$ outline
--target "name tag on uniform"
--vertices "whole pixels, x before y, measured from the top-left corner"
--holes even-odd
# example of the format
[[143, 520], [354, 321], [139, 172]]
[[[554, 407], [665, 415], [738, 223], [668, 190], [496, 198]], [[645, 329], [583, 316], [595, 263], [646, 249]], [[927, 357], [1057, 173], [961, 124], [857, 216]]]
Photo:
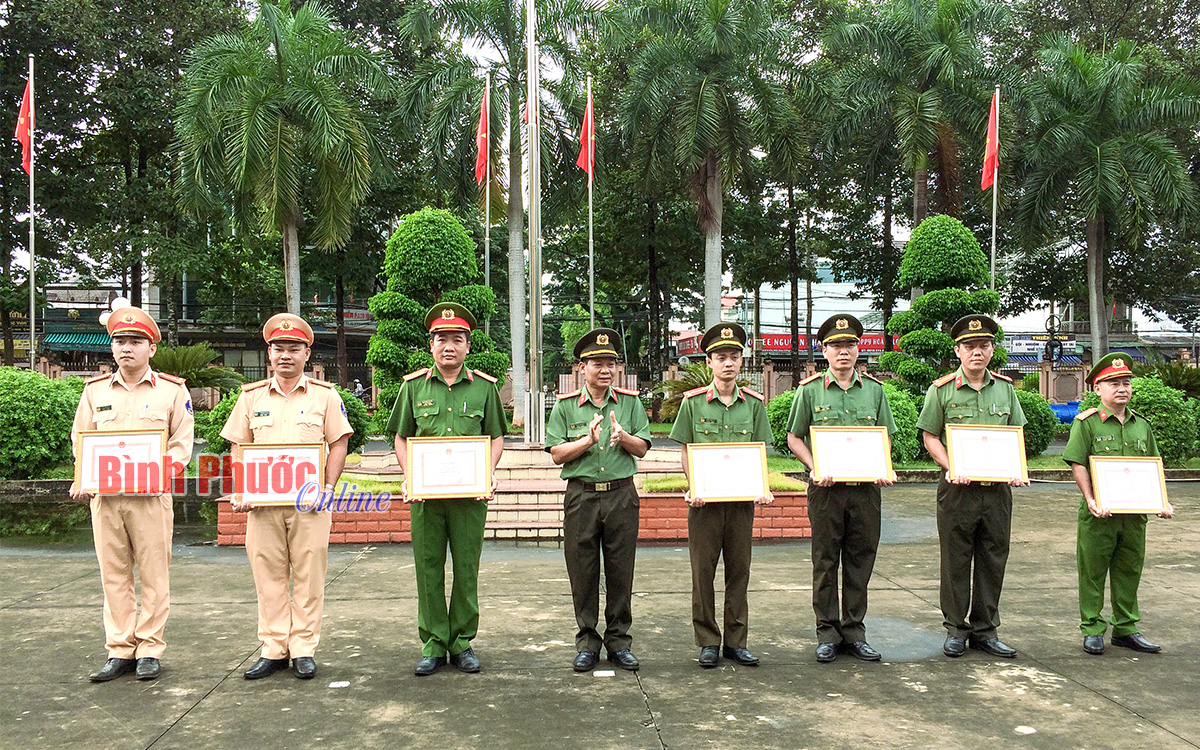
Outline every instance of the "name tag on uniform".
[[816, 412], [822, 412], [833, 408], [829, 405], [825, 405], [823, 406], [814, 406], [813, 411]]
[[430, 407], [435, 406], [434, 400], [426, 400], [424, 401], [420, 401], [416, 403], [416, 407], [421, 408], [426, 407]]
[[271, 415], [269, 410], [263, 410], [261, 411], [255, 411], [252, 416], [255, 417], [263, 417]]
[[102, 406], [97, 406], [95, 411], [99, 412], [108, 411], [112, 409], [112, 405], [104, 405]]
[[718, 420], [714, 419], [705, 418], [701, 417], [698, 421], [702, 424], [716, 424]]

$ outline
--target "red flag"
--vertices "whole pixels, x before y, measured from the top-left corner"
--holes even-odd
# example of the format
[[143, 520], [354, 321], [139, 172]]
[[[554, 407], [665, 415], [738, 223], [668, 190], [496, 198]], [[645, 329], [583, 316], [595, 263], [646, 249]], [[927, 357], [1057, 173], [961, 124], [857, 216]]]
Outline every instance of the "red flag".
[[17, 140], [22, 144], [22, 164], [25, 171], [30, 174], [32, 173], [32, 140], [33, 118], [32, 92], [31, 85], [27, 82], [14, 135]]
[[993, 186], [998, 163], [998, 118], [999, 90], [993, 93], [988, 123], [987, 136], [985, 147], [985, 156], [981, 181], [981, 189], [985, 190]]
[[482, 100], [477, 137], [477, 157], [475, 165], [475, 177], [477, 185], [481, 185], [486, 178], [488, 161], [490, 157], [489, 150], [489, 91], [486, 81]]
[[576, 164], [587, 173], [589, 186], [592, 182], [594, 175], [595, 133], [592, 96], [589, 88], [586, 110], [579, 137], [581, 148]]

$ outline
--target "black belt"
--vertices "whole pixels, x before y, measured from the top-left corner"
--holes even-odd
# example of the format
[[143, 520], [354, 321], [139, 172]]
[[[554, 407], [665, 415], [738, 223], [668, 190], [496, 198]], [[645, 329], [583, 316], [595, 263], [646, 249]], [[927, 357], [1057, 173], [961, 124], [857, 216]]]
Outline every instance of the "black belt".
[[607, 482], [593, 483], [574, 478], [568, 479], [568, 484], [572, 483], [584, 491], [605, 492], [613, 490], [633, 484], [633, 477], [628, 477], [620, 479], [612, 480]]

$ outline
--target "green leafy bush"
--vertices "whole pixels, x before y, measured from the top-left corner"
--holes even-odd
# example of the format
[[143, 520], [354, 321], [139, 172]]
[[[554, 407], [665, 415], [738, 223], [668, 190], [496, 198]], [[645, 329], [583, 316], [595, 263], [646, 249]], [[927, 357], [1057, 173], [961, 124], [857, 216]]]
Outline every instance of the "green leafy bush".
[[460, 221], [449, 211], [427, 207], [402, 218], [397, 228], [386, 244], [384, 270], [387, 276], [387, 289], [410, 297], [426, 308], [436, 302], [445, 291], [470, 284], [479, 274], [472, 240]]
[[990, 281], [987, 259], [976, 237], [962, 222], [948, 215], [935, 215], [925, 219], [914, 229], [904, 250], [899, 277], [901, 287], [921, 287], [927, 290], [954, 287], [986, 287]]
[[[1166, 465], [1180, 465], [1193, 448], [1197, 438], [1196, 422], [1192, 411], [1188, 406], [1181, 391], [1167, 386], [1157, 379], [1148, 377], [1134, 377], [1133, 382], [1133, 394], [1128, 406], [1150, 422], [1158, 449]], [[1081, 410], [1100, 406], [1099, 396], [1092, 391], [1087, 393], [1081, 404]]]
[[777, 395], [768, 402], [767, 407], [768, 421], [772, 431], [774, 447], [781, 453], [787, 456], [792, 455], [787, 443], [787, 431], [790, 412], [796, 393], [796, 388]]
[[489, 320], [496, 313], [496, 296], [494, 290], [487, 286], [481, 285], [467, 285], [455, 289], [451, 289], [445, 292], [439, 301], [458, 303], [470, 311], [477, 321]]
[[1133, 372], [1137, 376], [1155, 377], [1168, 386], [1182, 391], [1188, 399], [1200, 398], [1200, 369], [1185, 360], [1168, 361], [1154, 353], [1149, 353], [1148, 362], [1144, 364], [1136, 361], [1133, 366]]
[[80, 378], [50, 379], [32, 371], [11, 367], [0, 367], [0, 479], [26, 479], [35, 477], [48, 468], [72, 460], [70, 432], [84, 384]]
[[1040, 381], [1040, 377], [1038, 373], [1026, 373], [1017, 386], [1018, 389], [1033, 393], [1039, 393]]
[[238, 388], [245, 381], [244, 377], [229, 367], [210, 365], [219, 355], [206, 341], [186, 346], [173, 346], [159, 345], [154, 356], [150, 359], [150, 365], [154, 370], [171, 374], [186, 380], [189, 388], [216, 388], [222, 391]]
[[907, 391], [901, 386], [891, 381], [886, 381], [882, 385], [898, 431], [891, 437], [891, 452], [893, 462], [907, 462], [916, 459], [922, 448], [916, 424], [919, 413]]
[[1017, 389], [1015, 393], [1027, 420], [1024, 430], [1026, 457], [1032, 458], [1043, 453], [1053, 440], [1056, 433], [1056, 428], [1059, 422], [1046, 400], [1038, 393]]

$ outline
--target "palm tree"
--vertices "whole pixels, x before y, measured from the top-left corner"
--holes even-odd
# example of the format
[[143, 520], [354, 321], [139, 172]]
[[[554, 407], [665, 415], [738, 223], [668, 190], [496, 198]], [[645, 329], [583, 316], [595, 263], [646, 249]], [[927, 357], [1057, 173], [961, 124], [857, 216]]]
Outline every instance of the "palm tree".
[[246, 380], [231, 368], [224, 366], [215, 366], [211, 364], [219, 355], [206, 341], [192, 345], [169, 346], [160, 345], [149, 363], [156, 370], [177, 376], [186, 380], [189, 387], [198, 388], [216, 388], [224, 392], [241, 385]]
[[287, 309], [294, 314], [300, 313], [299, 230], [307, 210], [312, 219], [309, 241], [322, 249], [335, 249], [344, 245], [367, 189], [377, 151], [373, 140], [374, 120], [366, 103], [372, 97], [384, 96], [390, 84], [380, 57], [353, 44], [335, 24], [327, 6], [311, 1], [292, 14], [288, 0], [279, 5], [262, 0], [255, 20], [240, 34], [218, 34], [202, 43], [190, 54], [184, 76], [185, 95], [176, 112], [176, 142], [179, 202], [190, 212], [204, 217], [230, 203], [236, 219], [245, 226], [255, 214], [262, 229], [282, 234]]
[[[474, 203], [473, 165], [476, 151], [475, 138], [485, 70], [491, 74], [489, 133], [504, 134], [503, 123], [507, 131], [507, 193], [509, 316], [515, 417], [522, 415], [526, 382], [525, 367], [526, 288], [524, 228], [522, 119], [526, 85], [525, 13], [523, 0], [431, 0], [414, 5], [403, 20], [401, 35], [416, 44], [428, 44], [446, 36], [457, 40], [457, 46], [422, 63], [400, 94], [399, 116], [410, 128], [422, 134], [425, 155], [439, 184], [463, 202]], [[551, 165], [560, 147], [570, 143], [573, 133], [564, 116], [571, 107], [564, 103], [563, 90], [575, 84], [570, 74], [575, 37], [587, 26], [591, 12], [585, 0], [555, 0], [538, 6], [538, 38], [544, 66], [566, 71], [566, 78], [559, 84], [543, 79], [539, 112], [550, 136], [542, 138], [542, 167]], [[493, 194], [493, 211], [504, 210], [505, 200], [497, 180], [487, 187]], [[482, 50], [479, 61], [463, 52], [463, 44]], [[505, 151], [501, 138], [490, 139], [494, 154]]]
[[779, 51], [787, 42], [768, 0], [632, 0], [635, 4], [611, 8], [610, 27], [636, 41], [648, 29], [651, 38], [637, 41], [627, 92], [621, 103], [623, 135], [633, 143], [635, 159], [647, 175], [683, 171], [689, 181], [698, 206], [699, 225], [705, 236], [704, 271], [705, 327], [717, 324], [721, 316], [722, 240], [723, 201], [726, 188], [737, 178], [749, 178], [755, 171], [754, 149], [771, 146], [773, 136], [795, 126], [794, 109], [783, 83]]
[[836, 126], [837, 135], [844, 143], [859, 133], [866, 138], [878, 133], [880, 119], [889, 121], [906, 167], [914, 174], [913, 227], [919, 224], [928, 213], [928, 186], [931, 166], [936, 170], [943, 208], [954, 213], [958, 204], [960, 124], [978, 122], [981, 101], [987, 98], [973, 82], [971, 74], [981, 72], [980, 35], [1000, 24], [1007, 16], [1006, 8], [993, 0], [891, 0], [878, 14], [839, 24], [828, 34], [826, 53], [846, 62], [841, 74], [840, 122]]
[[1124, 40], [1103, 53], [1093, 53], [1059, 35], [1038, 55], [1042, 68], [1028, 90], [1031, 120], [1016, 216], [1029, 237], [1043, 238], [1062, 225], [1063, 214], [1083, 219], [1087, 258], [1087, 287], [1093, 358], [1108, 351], [1108, 322], [1105, 290], [1106, 242], [1114, 239], [1139, 246], [1155, 220], [1169, 219], [1194, 211], [1197, 193], [1189, 175], [1187, 160], [1172, 136], [1174, 127], [1191, 132], [1200, 116], [1200, 101], [1195, 80], [1181, 79], [1152, 84], [1134, 44]]

